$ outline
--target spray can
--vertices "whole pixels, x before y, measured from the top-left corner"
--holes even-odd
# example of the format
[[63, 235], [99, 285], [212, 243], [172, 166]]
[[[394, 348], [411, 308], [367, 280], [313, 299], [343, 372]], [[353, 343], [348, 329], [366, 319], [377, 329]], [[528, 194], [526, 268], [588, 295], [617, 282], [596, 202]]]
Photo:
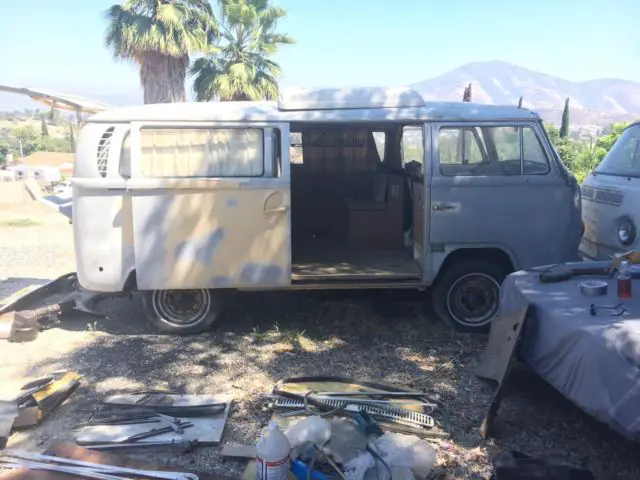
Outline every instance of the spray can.
[[287, 480], [290, 467], [290, 455], [291, 447], [287, 438], [281, 430], [276, 422], [272, 420], [262, 434], [256, 445], [256, 480]]

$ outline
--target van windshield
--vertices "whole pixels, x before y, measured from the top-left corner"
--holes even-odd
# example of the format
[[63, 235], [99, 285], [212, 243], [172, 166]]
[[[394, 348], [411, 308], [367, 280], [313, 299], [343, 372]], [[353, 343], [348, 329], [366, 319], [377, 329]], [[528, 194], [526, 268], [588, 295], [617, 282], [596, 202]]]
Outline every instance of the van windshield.
[[609, 152], [595, 170], [595, 173], [609, 175], [613, 175], [633, 177], [640, 177], [640, 124], [627, 128], [613, 146]]

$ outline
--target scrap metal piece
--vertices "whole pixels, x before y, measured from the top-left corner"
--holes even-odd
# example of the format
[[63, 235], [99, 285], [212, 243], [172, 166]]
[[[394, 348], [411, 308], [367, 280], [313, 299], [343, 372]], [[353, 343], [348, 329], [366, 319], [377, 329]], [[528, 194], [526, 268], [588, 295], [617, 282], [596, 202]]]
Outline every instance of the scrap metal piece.
[[168, 440], [141, 441], [130, 443], [105, 443], [99, 444], [83, 445], [85, 448], [93, 450], [103, 450], [123, 448], [160, 446], [180, 446], [184, 448], [186, 453], [201, 444], [196, 440], [178, 440], [172, 439]]
[[394, 400], [392, 404], [387, 400], [382, 400], [372, 399], [331, 396], [326, 396], [314, 393], [314, 394], [310, 396], [319, 401], [339, 401], [357, 404], [366, 404], [376, 406], [394, 408], [409, 406], [417, 406], [426, 408], [429, 412], [433, 412], [437, 406], [435, 403], [407, 400]]
[[369, 390], [364, 391], [339, 391], [321, 392], [317, 392], [316, 395], [321, 396], [373, 396], [396, 397], [424, 397], [426, 394], [422, 392], [385, 392]]
[[116, 476], [96, 471], [92, 471], [81, 469], [77, 467], [66, 466], [47, 463], [36, 462], [24, 460], [17, 460], [13, 461], [0, 457], [0, 467], [16, 469], [22, 469], [43, 470], [64, 473], [82, 477], [100, 480], [127, 480], [127, 477]]
[[[411, 426], [419, 426], [425, 428], [432, 428], [435, 424], [433, 417], [425, 414], [399, 407], [366, 405], [337, 400], [316, 400], [317, 403], [331, 409], [342, 409], [349, 413], [357, 413], [363, 409], [372, 416], [388, 422], [408, 425]], [[305, 405], [303, 401], [286, 399], [276, 399], [273, 405], [276, 408], [289, 409], [305, 409]]]
[[80, 467], [78, 471], [95, 472], [101, 474], [123, 474], [138, 477], [156, 478], [170, 480], [200, 480], [196, 474], [185, 472], [146, 470], [130, 468], [106, 464], [102, 464], [47, 455], [24, 452], [7, 451], [0, 455], [0, 460], [8, 459], [15, 462], [15, 458], [22, 462], [39, 463], [46, 466], [52, 466], [68, 468], [73, 467]]

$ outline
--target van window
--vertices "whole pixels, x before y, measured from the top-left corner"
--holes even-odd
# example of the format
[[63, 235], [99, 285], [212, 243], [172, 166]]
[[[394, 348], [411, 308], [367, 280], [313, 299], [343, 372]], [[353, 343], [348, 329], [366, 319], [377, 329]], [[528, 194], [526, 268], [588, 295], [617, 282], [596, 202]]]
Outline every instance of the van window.
[[386, 132], [374, 131], [372, 133], [376, 146], [379, 158], [381, 162], [385, 162], [386, 142]]
[[547, 174], [550, 168], [546, 154], [536, 134], [530, 127], [510, 126], [498, 127], [444, 127], [440, 129], [438, 143], [440, 171], [443, 176], [475, 176]]
[[290, 132], [290, 162], [293, 164], [303, 164], [304, 162], [303, 157], [302, 132]]
[[422, 127], [420, 126], [410, 125], [412, 126], [404, 126], [402, 131], [401, 144], [401, 155], [403, 163], [406, 164], [413, 161], [423, 164], [424, 158], [424, 148]]
[[525, 175], [532, 174], [549, 174], [550, 168], [546, 153], [538, 137], [530, 127], [522, 127], [523, 159], [523, 172]]
[[145, 177], [227, 177], [231, 176], [248, 177], [262, 176], [264, 172], [263, 133], [262, 129], [240, 128], [143, 128], [141, 132], [140, 173]]
[[640, 177], [640, 125], [627, 128], [613, 146], [609, 152], [595, 170], [596, 173], [608, 175], [619, 175], [631, 177]]
[[127, 131], [124, 137], [121, 149], [120, 158], [120, 166], [119, 171], [121, 176], [125, 178], [131, 178], [131, 144], [130, 133], [131, 132]]

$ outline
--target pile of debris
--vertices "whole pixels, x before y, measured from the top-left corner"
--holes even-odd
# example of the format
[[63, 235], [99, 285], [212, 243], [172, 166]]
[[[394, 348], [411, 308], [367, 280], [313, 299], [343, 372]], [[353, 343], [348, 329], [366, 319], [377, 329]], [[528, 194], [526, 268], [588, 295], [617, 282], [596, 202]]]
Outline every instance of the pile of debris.
[[[445, 406], [424, 392], [379, 383], [332, 376], [292, 377], [281, 381], [263, 399], [264, 410], [271, 413], [270, 421], [256, 445], [225, 445], [219, 453], [223, 456], [249, 459], [242, 479], [250, 480], [410, 480], [426, 478], [436, 465], [436, 444], [450, 437], [445, 428], [449, 418]], [[163, 391], [145, 391], [110, 396], [97, 404], [86, 420], [74, 427], [75, 445], [70, 446], [71, 457], [12, 451], [0, 452], [0, 469], [43, 472], [55, 472], [56, 476], [78, 476], [103, 480], [122, 480], [136, 478], [160, 478], [168, 480], [202, 480], [210, 475], [205, 473], [169, 472], [166, 467], [130, 468], [130, 460], [100, 452], [104, 450], [141, 447], [179, 446], [185, 454], [197, 448], [220, 445], [233, 405], [232, 397], [225, 395], [192, 395]], [[28, 383], [14, 400], [0, 405], [0, 424], [4, 425], [2, 449], [11, 429], [37, 424], [72, 394], [80, 384], [78, 375], [73, 372], [62, 372]], [[561, 478], [579, 473], [587, 475], [569, 478], [592, 478], [588, 472], [578, 472], [560, 459], [532, 459], [513, 451], [496, 459], [494, 479]], [[93, 464], [86, 459], [101, 459]]]

